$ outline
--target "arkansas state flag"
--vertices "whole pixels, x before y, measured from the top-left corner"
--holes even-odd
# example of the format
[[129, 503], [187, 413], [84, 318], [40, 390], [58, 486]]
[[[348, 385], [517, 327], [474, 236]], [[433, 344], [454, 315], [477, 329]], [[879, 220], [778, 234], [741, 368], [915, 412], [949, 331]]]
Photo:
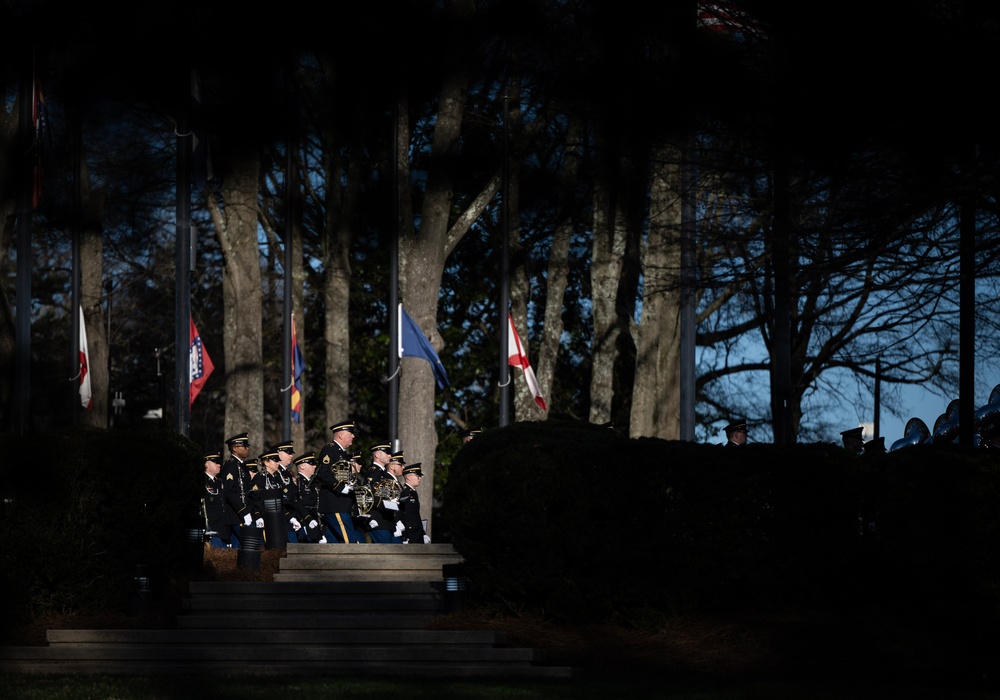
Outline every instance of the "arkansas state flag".
[[525, 379], [537, 405], [543, 410], [547, 410], [547, 405], [541, 394], [537, 380], [519, 338], [513, 322], [512, 316], [508, 314], [509, 325], [508, 330], [508, 342], [509, 364], [513, 366], [517, 366], [522, 368]]
[[82, 406], [89, 410], [92, 406], [92, 396], [91, 379], [89, 371], [89, 351], [86, 332], [84, 314], [81, 306], [79, 310], [80, 319], [79, 324], [79, 371], [80, 385], [79, 390]]
[[291, 320], [291, 345], [292, 373], [293, 381], [291, 389], [291, 417], [295, 423], [299, 423], [301, 419], [301, 402], [302, 382], [301, 377], [305, 369], [305, 361], [300, 347], [297, 340], [297, 336], [294, 321], [294, 316], [292, 313]]
[[192, 318], [190, 318], [190, 349], [189, 360], [190, 380], [189, 389], [190, 393], [189, 408], [215, 368], [203, 344]]

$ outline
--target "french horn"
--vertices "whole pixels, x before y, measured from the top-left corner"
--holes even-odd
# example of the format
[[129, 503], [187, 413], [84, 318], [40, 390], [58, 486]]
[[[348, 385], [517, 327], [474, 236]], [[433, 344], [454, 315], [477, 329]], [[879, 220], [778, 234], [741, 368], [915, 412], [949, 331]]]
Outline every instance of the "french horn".
[[374, 495], [372, 489], [367, 485], [362, 483], [355, 486], [354, 494], [359, 513], [363, 515], [369, 513], [374, 504]]
[[352, 483], [352, 471], [350, 462], [347, 460], [339, 460], [332, 465], [331, 469], [337, 481], [341, 482]]
[[395, 478], [389, 478], [376, 481], [371, 484], [371, 489], [374, 495], [384, 500], [397, 500], [401, 494], [402, 488]]

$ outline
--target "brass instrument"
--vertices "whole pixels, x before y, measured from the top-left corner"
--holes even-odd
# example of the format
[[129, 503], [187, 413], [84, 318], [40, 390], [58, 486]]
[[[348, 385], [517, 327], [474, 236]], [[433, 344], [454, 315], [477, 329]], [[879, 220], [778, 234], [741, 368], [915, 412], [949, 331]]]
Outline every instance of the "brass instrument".
[[988, 403], [975, 411], [974, 418], [975, 431], [979, 437], [977, 444], [981, 447], [991, 446], [993, 440], [1000, 431], [1000, 384], [992, 390]]
[[333, 464], [331, 468], [335, 477], [338, 482], [353, 483], [352, 478], [352, 474], [351, 463], [347, 460], [339, 460]]
[[373, 483], [371, 487], [374, 495], [384, 500], [397, 500], [401, 494], [402, 487], [395, 478], [390, 478], [386, 479], [381, 479]]
[[925, 423], [917, 417], [913, 417], [907, 423], [904, 430], [904, 437], [894, 442], [889, 451], [895, 451], [906, 447], [919, 445], [931, 439], [931, 434]]
[[355, 487], [354, 493], [357, 506], [360, 514], [365, 514], [369, 513], [374, 504], [374, 495], [372, 489], [367, 485], [363, 483], [359, 483]]
[[946, 411], [936, 419], [931, 440], [935, 444], [946, 444], [954, 442], [958, 435], [959, 431], [959, 400], [955, 399], [950, 402]]
[[355, 498], [359, 512], [366, 515], [374, 505], [374, 495], [371, 488], [365, 484], [363, 476], [352, 468], [352, 463], [348, 460], [340, 460], [333, 464], [331, 468], [338, 482], [353, 486]]

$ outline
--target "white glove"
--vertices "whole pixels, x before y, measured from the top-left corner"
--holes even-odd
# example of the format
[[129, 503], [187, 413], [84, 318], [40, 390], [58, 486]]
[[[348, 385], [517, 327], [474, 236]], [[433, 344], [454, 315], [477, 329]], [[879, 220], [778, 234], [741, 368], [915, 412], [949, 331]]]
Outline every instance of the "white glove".
[[301, 524], [296, 518], [292, 517], [294, 518], [290, 518], [290, 523], [295, 531], [301, 530]]
[[390, 500], [383, 500], [382, 505], [387, 508], [391, 510], [398, 511], [399, 510], [398, 501], [399, 500], [394, 499]]
[[318, 543], [322, 544], [326, 544], [327, 542], [325, 535], [319, 539], [318, 542]]
[[244, 516], [243, 522], [245, 526], [251, 526], [252, 522], [252, 517], [249, 513]]
[[263, 518], [257, 518], [255, 522], [256, 527], [259, 528], [263, 529], [265, 526]]
[[425, 534], [423, 537], [423, 541], [426, 545], [427, 544], [431, 543], [431, 537]]
[[378, 522], [373, 518], [372, 517], [369, 521], [370, 527], [373, 529], [377, 527], [378, 526]]
[[402, 522], [397, 522], [394, 534], [396, 537], [400, 537], [403, 533], [405, 529], [405, 527]]
[[351, 487], [349, 484], [345, 484], [341, 489], [340, 493], [344, 495], [345, 495], [351, 492]]
[[314, 529], [318, 527], [318, 523], [319, 522], [314, 519], [309, 521], [308, 526], [309, 529]]

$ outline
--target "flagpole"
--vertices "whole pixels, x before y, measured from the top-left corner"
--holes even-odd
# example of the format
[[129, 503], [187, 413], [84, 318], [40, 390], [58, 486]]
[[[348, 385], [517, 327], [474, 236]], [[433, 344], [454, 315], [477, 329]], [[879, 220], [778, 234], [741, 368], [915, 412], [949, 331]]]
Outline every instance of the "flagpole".
[[[283, 376], [289, 377], [288, 394], [282, 397], [282, 439], [291, 439], [291, 401], [295, 380], [292, 371], [291, 346], [292, 339], [291, 320], [293, 311], [292, 238], [294, 188], [293, 183], [293, 171], [294, 167], [293, 150], [292, 87], [293, 69], [290, 65], [286, 70], [286, 112], [287, 116], [286, 133], [285, 202], [285, 227], [283, 264], [284, 268], [284, 295], [283, 303], [284, 335], [282, 346], [282, 358]], [[300, 410], [304, 400], [300, 395]]]
[[34, 98], [34, 45], [22, 57], [19, 91], [19, 134], [21, 146], [21, 184], [18, 206], [16, 246], [17, 251], [16, 268], [15, 369], [15, 433], [21, 435], [27, 431], [30, 421], [30, 404], [31, 264], [32, 203], [34, 188], [34, 151], [32, 117], [34, 109], [32, 102]]
[[72, 284], [70, 316], [71, 320], [71, 343], [70, 376], [74, 378], [70, 383], [73, 409], [71, 413], [71, 425], [78, 425], [80, 421], [80, 394], [79, 390], [80, 364], [80, 315], [77, 310], [82, 307], [80, 256], [81, 220], [82, 146], [82, 130], [80, 122], [79, 97], [75, 92], [71, 97], [69, 119], [72, 138], [71, 148], [72, 158], [72, 194], [71, 215], [72, 237]]
[[498, 315], [498, 332], [500, 344], [499, 391], [499, 427], [508, 426], [509, 416], [509, 397], [510, 381], [508, 335], [509, 277], [509, 121], [509, 95], [503, 95], [503, 150], [502, 183], [501, 236], [501, 288]]
[[176, 131], [177, 168], [176, 175], [176, 233], [175, 254], [176, 258], [175, 327], [175, 410], [177, 432], [186, 437], [190, 435], [190, 327], [192, 319], [190, 300], [190, 279], [189, 270], [192, 258], [190, 248], [190, 216], [192, 144], [190, 119], [192, 74], [190, 66], [184, 60], [181, 78]]
[[398, 428], [399, 380], [398, 376], [400, 337], [399, 326], [400, 320], [398, 294], [398, 269], [400, 225], [398, 143], [399, 96], [396, 95], [392, 110], [393, 131], [391, 149], [392, 164], [390, 169], [392, 181], [392, 219], [389, 268], [390, 279], [389, 288], [389, 317], [390, 345], [388, 368], [389, 372], [389, 414], [388, 437], [394, 451], [399, 451]]

